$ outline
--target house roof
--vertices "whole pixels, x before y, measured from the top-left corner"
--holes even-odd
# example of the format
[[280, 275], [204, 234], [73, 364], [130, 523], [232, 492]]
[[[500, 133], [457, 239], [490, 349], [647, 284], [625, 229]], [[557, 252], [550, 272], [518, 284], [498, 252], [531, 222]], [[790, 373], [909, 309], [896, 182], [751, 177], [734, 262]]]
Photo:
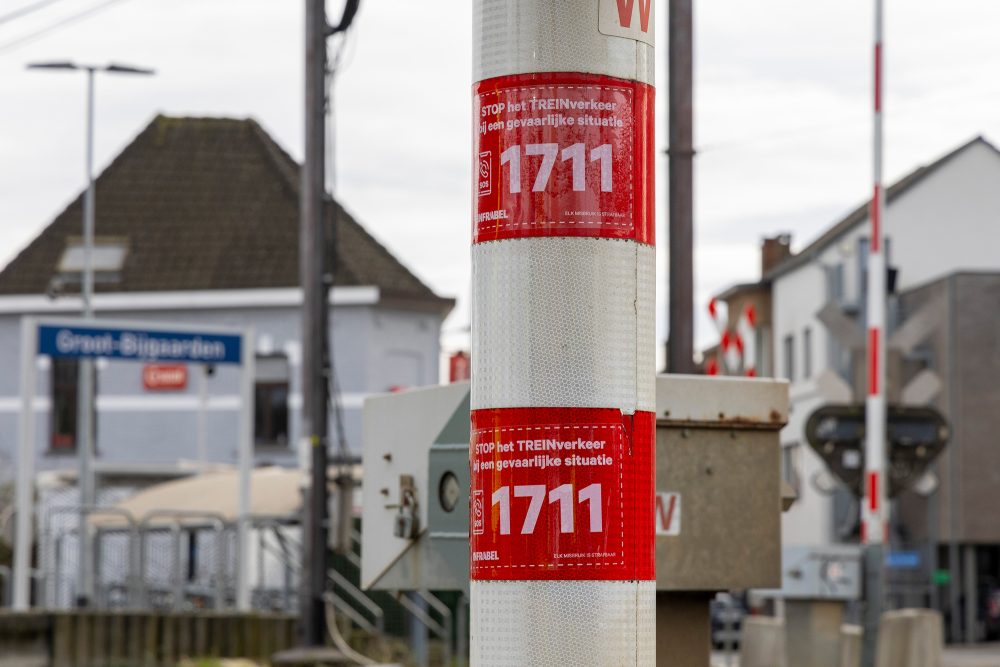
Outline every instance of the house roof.
[[[868, 219], [870, 200], [864, 202], [798, 253], [783, 261], [763, 276], [762, 282], [767, 283], [811, 261], [815, 255], [835, 243], [845, 234], [856, 226]], [[982, 136], [978, 136], [928, 165], [919, 167], [886, 189], [886, 202], [890, 203], [910, 190], [959, 155], [975, 145], [984, 145], [1000, 155], [1000, 151]]]
[[718, 299], [725, 301], [736, 297], [743, 294], [752, 292], [763, 289], [767, 285], [762, 281], [750, 283], [740, 283], [731, 286], [717, 296]]
[[[98, 291], [135, 292], [298, 287], [299, 166], [253, 119], [170, 117], [159, 115], [114, 160], [96, 181], [96, 237], [123, 239], [128, 251], [117, 281], [95, 285]], [[338, 210], [334, 286], [377, 286], [384, 299], [430, 302], [449, 310], [454, 301], [437, 296], [341, 207], [329, 207]], [[45, 294], [67, 244], [81, 236], [82, 193], [0, 272], [0, 294]]]

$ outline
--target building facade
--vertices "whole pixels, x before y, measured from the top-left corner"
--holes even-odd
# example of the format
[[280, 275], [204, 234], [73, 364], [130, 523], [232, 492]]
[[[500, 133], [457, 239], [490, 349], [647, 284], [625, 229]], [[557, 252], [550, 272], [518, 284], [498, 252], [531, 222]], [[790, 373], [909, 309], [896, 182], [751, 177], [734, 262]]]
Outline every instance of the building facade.
[[[257, 464], [295, 465], [300, 457], [301, 291], [298, 286], [298, 167], [253, 120], [159, 117], [153, 120], [96, 180], [96, 294], [93, 303], [97, 318], [253, 328], [256, 343], [255, 436]], [[330, 301], [334, 402], [330, 409], [332, 447], [344, 439], [351, 451], [360, 452], [361, 406], [366, 395], [438, 383], [440, 328], [454, 301], [435, 295], [340, 207], [330, 203], [330, 223], [336, 214], [336, 240], [330, 251], [334, 272]], [[131, 362], [102, 361], [97, 364], [96, 433], [97, 469], [111, 475], [129, 471], [168, 472], [189, 463], [235, 463], [240, 404], [238, 367], [159, 369]], [[79, 197], [0, 272], [0, 476], [11, 479], [17, 452], [20, 385], [20, 321], [25, 315], [72, 317], [80, 313], [81, 201]], [[40, 471], [75, 469], [77, 362], [39, 357], [36, 402], [37, 459]]]
[[[1000, 502], [996, 455], [997, 377], [1000, 373], [1000, 335], [995, 314], [1000, 306], [1000, 291], [996, 291], [996, 275], [1000, 268], [1000, 225], [1000, 151], [979, 137], [929, 165], [918, 169], [889, 188], [885, 220], [887, 257], [889, 266], [888, 390], [890, 405], [928, 405], [940, 411], [951, 424], [951, 441], [923, 485], [923, 495], [906, 490], [895, 503], [891, 548], [918, 553], [919, 565], [910, 572], [892, 572], [897, 603], [931, 605], [946, 611], [952, 638], [984, 638], [988, 626], [986, 601], [1000, 586], [1000, 522], [992, 520], [992, 507]], [[833, 482], [823, 462], [806, 441], [805, 424], [812, 412], [824, 404], [863, 404], [866, 367], [864, 330], [869, 222], [866, 202], [794, 255], [765, 271], [755, 290], [766, 289], [770, 301], [773, 373], [790, 381], [792, 407], [789, 424], [782, 432], [783, 475], [799, 494], [794, 506], [782, 516], [785, 545], [822, 545], [859, 539], [859, 508], [851, 493]], [[747, 285], [729, 291], [737, 295], [751, 291]]]

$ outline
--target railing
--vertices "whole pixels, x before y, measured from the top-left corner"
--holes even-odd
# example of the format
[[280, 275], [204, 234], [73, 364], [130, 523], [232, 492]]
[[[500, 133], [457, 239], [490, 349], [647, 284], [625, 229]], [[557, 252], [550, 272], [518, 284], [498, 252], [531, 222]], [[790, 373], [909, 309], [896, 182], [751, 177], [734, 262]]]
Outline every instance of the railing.
[[[142, 579], [136, 549], [136, 543], [139, 537], [139, 526], [130, 512], [119, 508], [92, 506], [59, 506], [50, 508], [43, 521], [43, 533], [46, 543], [42, 558], [43, 581], [39, 597], [45, 600], [48, 607], [56, 607], [55, 595], [60, 567], [58, 560], [61, 549], [62, 534], [53, 537], [52, 532], [53, 518], [60, 514], [78, 514], [88, 517], [95, 515], [108, 515], [122, 517], [125, 521], [125, 529], [128, 534], [128, 573], [126, 577], [126, 596], [130, 606], [140, 606], [140, 596], [139, 589]], [[99, 570], [95, 575], [95, 584], [99, 584]], [[53, 550], [51, 542], [56, 542]]]
[[[12, 569], [5, 565], [0, 565], [0, 586], [2, 586], [3, 594], [0, 600], [0, 608], [9, 608], [12, 606], [13, 592], [13, 576]], [[29, 578], [37, 582], [42, 582], [44, 579], [43, 571], [34, 569], [29, 572]]]
[[329, 569], [328, 575], [331, 581], [338, 587], [345, 591], [348, 596], [368, 611], [372, 616], [373, 620], [369, 622], [355, 607], [332, 591], [327, 594], [330, 603], [362, 629], [382, 637], [385, 629], [383, 610], [362, 591], [349, 580], [334, 569]]
[[185, 597], [185, 583], [181, 568], [183, 558], [181, 552], [181, 533], [184, 519], [197, 519], [210, 526], [215, 536], [216, 554], [216, 567], [214, 593], [214, 608], [221, 611], [226, 605], [226, 588], [225, 579], [227, 556], [225, 548], [225, 534], [228, 527], [223, 516], [213, 512], [162, 510], [155, 510], [148, 513], [139, 524], [139, 550], [140, 595], [143, 601], [149, 604], [149, 593], [145, 578], [147, 566], [147, 552], [146, 543], [147, 533], [151, 531], [153, 522], [166, 522], [169, 526], [174, 543], [173, 560], [173, 585], [171, 589], [171, 600], [174, 611], [181, 611]]
[[406, 593], [400, 591], [396, 593], [396, 601], [408, 612], [431, 632], [442, 640], [443, 653], [442, 658], [442, 664], [449, 667], [452, 663], [451, 659], [452, 653], [452, 613], [445, 604], [427, 590], [418, 590], [409, 592], [418, 597], [441, 616], [441, 622], [436, 621], [427, 611], [408, 597]]

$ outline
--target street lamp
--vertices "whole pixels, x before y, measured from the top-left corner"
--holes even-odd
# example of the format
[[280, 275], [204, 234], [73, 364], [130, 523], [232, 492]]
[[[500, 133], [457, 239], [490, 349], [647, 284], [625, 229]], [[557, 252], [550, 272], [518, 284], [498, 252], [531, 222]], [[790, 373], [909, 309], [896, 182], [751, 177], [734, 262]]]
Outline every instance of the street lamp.
[[[93, 576], [92, 553], [85, 509], [95, 506], [96, 493], [93, 469], [94, 445], [94, 366], [91, 358], [81, 358], [77, 408], [77, 429], [80, 501], [79, 546], [77, 604], [86, 607], [93, 595]], [[27, 69], [71, 71], [83, 71], [87, 73], [86, 139], [85, 162], [87, 185], [84, 198], [83, 223], [83, 267], [81, 281], [82, 315], [86, 320], [93, 317], [92, 301], [94, 286], [94, 277], [92, 257], [94, 242], [95, 212], [95, 186], [93, 172], [94, 98], [94, 76], [96, 72], [116, 74], [153, 75], [155, 70], [112, 63], [105, 65], [93, 65], [55, 61], [29, 64]]]

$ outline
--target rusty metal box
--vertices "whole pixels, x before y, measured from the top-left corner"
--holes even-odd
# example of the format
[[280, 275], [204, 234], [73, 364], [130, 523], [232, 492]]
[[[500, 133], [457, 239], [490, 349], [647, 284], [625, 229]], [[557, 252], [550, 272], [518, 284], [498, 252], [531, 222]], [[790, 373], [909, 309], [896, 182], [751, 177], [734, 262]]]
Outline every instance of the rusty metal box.
[[709, 591], [781, 586], [781, 485], [779, 431], [788, 420], [788, 387], [785, 381], [697, 376], [664, 375], [657, 378], [656, 498], [656, 565], [658, 590]]

